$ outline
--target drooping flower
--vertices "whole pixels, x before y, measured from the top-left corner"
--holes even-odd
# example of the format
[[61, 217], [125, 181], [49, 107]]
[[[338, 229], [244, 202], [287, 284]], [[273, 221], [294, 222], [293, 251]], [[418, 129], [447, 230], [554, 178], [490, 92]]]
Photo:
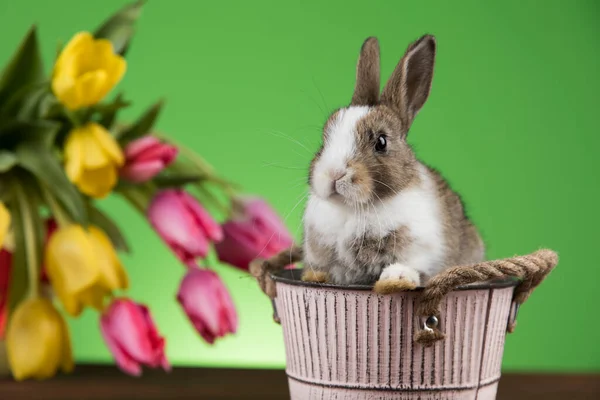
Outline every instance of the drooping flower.
[[61, 52], [55, 64], [51, 83], [54, 94], [67, 108], [74, 110], [93, 105], [101, 101], [121, 79], [126, 69], [126, 62], [124, 58], [114, 52], [112, 43], [105, 39], [96, 39], [88, 32], [81, 32], [76, 34]]
[[132, 182], [144, 182], [154, 177], [173, 161], [177, 155], [178, 151], [176, 147], [162, 142], [153, 136], [145, 136], [129, 143], [125, 148], [125, 163], [120, 172], [122, 177]]
[[117, 142], [105, 128], [96, 123], [90, 122], [83, 126], [72, 129], [67, 137], [64, 150], [66, 163], [65, 168], [68, 177], [79, 189], [83, 193], [95, 198], [102, 198], [108, 195], [117, 182], [118, 176], [118, 169], [124, 164], [124, 156]]
[[59, 368], [65, 372], [70, 372], [74, 369], [68, 328], [62, 316], [54, 307], [49, 299], [44, 298], [26, 299], [17, 306], [11, 317], [6, 334], [6, 346], [10, 367], [14, 378], [18, 381], [30, 378], [43, 379], [53, 377]]
[[127, 276], [109, 239], [104, 232], [96, 227], [91, 226], [86, 230], [78, 225], [71, 225], [58, 229], [50, 238], [45, 250], [45, 266], [48, 277], [56, 294], [69, 314], [75, 316], [80, 314], [84, 306], [90, 306], [99, 310], [103, 309], [104, 299], [115, 290], [127, 288], [128, 284]]
[[238, 200], [239, 210], [238, 214], [223, 224], [224, 240], [214, 245], [220, 260], [244, 270], [248, 270], [250, 262], [257, 258], [268, 258], [291, 246], [293, 239], [280, 218], [264, 200], [259, 198], [244, 198]]
[[190, 268], [180, 284], [177, 298], [186, 314], [197, 331], [211, 345], [216, 339], [231, 333], [236, 333], [238, 322], [236, 310], [229, 293], [217, 274], [210, 270], [195, 268]]
[[175, 189], [160, 191], [153, 199], [147, 211], [149, 221], [156, 231], [183, 263], [189, 266], [195, 264], [195, 257], [205, 257], [208, 251], [210, 241], [217, 242], [222, 239], [223, 234], [220, 226], [216, 223], [208, 212], [190, 195], [182, 190]]
[[166, 370], [170, 370], [170, 366], [165, 354], [165, 339], [160, 335], [147, 307], [128, 299], [122, 298], [114, 300], [101, 317], [100, 324], [102, 335], [117, 364], [121, 370], [131, 375], [138, 376], [142, 374], [142, 366], [148, 366], [154, 368], [161, 367]]

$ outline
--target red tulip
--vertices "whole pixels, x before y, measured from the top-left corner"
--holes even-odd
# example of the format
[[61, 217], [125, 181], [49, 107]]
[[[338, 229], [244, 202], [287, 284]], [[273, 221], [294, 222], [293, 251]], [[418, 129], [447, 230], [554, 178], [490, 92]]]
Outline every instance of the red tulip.
[[222, 241], [223, 234], [222, 229], [192, 196], [182, 190], [164, 190], [156, 195], [148, 208], [148, 217], [153, 227], [174, 252], [187, 266], [195, 266], [195, 258], [199, 257], [204, 258], [208, 251], [210, 241]]
[[115, 299], [102, 316], [100, 321], [101, 333], [119, 368], [130, 375], [139, 376], [142, 372], [141, 366], [145, 365], [154, 368], [161, 367], [165, 370], [170, 371], [170, 365], [165, 355], [165, 340], [158, 332], [147, 307], [127, 299]]
[[190, 268], [181, 283], [177, 296], [178, 300], [197, 331], [208, 343], [213, 344], [216, 339], [230, 333], [236, 333], [238, 323], [237, 314], [232, 300], [226, 288], [216, 273], [207, 269]]
[[12, 260], [12, 254], [8, 250], [2, 249], [0, 251], [0, 340], [3, 340], [8, 314], [8, 302], [10, 279]]
[[178, 151], [176, 147], [162, 142], [153, 136], [145, 136], [129, 143], [124, 149], [125, 157], [125, 163], [120, 172], [121, 176], [132, 182], [144, 182], [152, 178], [158, 174], [176, 158]]
[[257, 258], [268, 258], [291, 246], [293, 239], [280, 218], [266, 202], [259, 198], [247, 198], [240, 200], [242, 211], [240, 215], [223, 224], [224, 239], [215, 246], [220, 260], [244, 270], [248, 270], [250, 262]]

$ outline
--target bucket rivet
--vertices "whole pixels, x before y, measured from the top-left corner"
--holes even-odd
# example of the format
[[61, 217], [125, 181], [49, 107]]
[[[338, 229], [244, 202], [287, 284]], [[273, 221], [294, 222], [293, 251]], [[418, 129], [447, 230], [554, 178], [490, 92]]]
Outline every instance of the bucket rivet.
[[429, 317], [428, 317], [425, 323], [427, 328], [435, 328], [437, 327], [439, 322], [437, 317], [435, 316], [431, 316]]

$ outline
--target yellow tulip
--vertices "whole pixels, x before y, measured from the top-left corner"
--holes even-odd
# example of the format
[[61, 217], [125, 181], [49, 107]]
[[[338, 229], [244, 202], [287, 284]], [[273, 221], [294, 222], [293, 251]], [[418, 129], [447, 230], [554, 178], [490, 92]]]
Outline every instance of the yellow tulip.
[[74, 369], [68, 328], [62, 316], [54, 307], [49, 299], [42, 298], [24, 300], [15, 310], [9, 322], [5, 338], [9, 363], [14, 378], [19, 381], [29, 378], [45, 379], [53, 376], [59, 367], [64, 372], [70, 372]]
[[118, 178], [118, 168], [124, 164], [123, 152], [113, 137], [105, 128], [98, 124], [91, 122], [83, 126], [75, 128], [68, 134], [64, 150], [66, 163], [65, 168], [67, 176], [84, 194], [97, 198], [102, 198], [109, 194], [116, 183]]
[[5, 238], [7, 236], [11, 221], [11, 217], [9, 212], [5, 206], [4, 203], [0, 201], [0, 249], [3, 247]]
[[74, 110], [95, 104], [102, 100], [121, 79], [126, 69], [126, 62], [123, 57], [114, 53], [112, 43], [105, 39], [96, 39], [88, 32], [81, 32], [76, 34], [61, 52], [54, 67], [52, 82], [52, 89], [57, 98], [69, 109]]
[[105, 297], [115, 290], [128, 288], [128, 278], [109, 239], [103, 231], [91, 225], [87, 230], [78, 225], [70, 225], [56, 231], [49, 239], [45, 252], [45, 262], [47, 274], [56, 294], [69, 314], [75, 316], [80, 314], [84, 306], [90, 306], [98, 310], [102, 310]]

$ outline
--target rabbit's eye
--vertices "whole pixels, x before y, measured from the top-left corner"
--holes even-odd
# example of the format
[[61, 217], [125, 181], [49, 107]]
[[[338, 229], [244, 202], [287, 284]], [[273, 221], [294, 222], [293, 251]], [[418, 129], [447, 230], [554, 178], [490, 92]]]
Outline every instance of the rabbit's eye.
[[375, 146], [375, 149], [376, 151], [381, 153], [385, 151], [387, 146], [387, 140], [386, 135], [381, 134], [381, 135], [378, 136]]

